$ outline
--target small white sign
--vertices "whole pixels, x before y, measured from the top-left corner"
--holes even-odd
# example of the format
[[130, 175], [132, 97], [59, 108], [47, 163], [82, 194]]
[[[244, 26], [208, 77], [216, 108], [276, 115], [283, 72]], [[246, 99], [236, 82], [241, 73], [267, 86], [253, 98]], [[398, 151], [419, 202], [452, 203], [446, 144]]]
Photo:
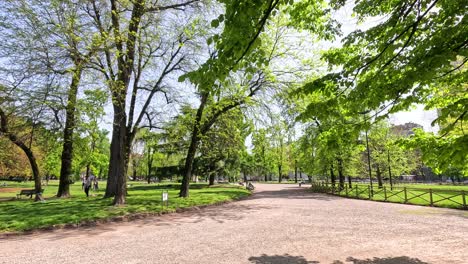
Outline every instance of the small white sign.
[[168, 199], [168, 193], [167, 192], [163, 192], [162, 195], [162, 201], [167, 201]]

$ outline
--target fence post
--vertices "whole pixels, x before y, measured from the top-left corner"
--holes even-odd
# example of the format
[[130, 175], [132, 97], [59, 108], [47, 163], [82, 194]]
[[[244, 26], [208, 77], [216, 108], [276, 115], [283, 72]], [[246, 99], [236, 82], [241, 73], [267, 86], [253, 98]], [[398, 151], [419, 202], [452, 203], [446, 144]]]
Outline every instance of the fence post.
[[347, 185], [345, 185], [345, 189], [346, 197], [348, 197], [348, 189]]
[[466, 198], [465, 192], [464, 190], [460, 191], [462, 192], [463, 209], [466, 209], [464, 210], [468, 209], [467, 207]]
[[407, 189], [408, 188], [404, 187], [404, 203], [407, 203]]
[[355, 185], [355, 189], [356, 197], [357, 199], [359, 195], [358, 194], [358, 187], [356, 183]]
[[386, 188], [384, 185], [383, 189], [384, 193], [384, 201], [387, 201], [387, 195]]
[[430, 199], [430, 206], [433, 206], [433, 196], [432, 189], [429, 189]]
[[369, 184], [368, 186], [368, 192], [369, 200], [371, 200], [371, 188]]

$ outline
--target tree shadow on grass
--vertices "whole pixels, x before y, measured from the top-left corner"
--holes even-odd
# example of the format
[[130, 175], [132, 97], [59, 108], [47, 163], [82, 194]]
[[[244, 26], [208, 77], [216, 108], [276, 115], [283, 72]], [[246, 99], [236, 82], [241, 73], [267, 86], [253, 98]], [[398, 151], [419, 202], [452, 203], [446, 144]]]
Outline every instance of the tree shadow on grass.
[[[246, 217], [256, 211], [268, 209], [272, 207], [256, 205], [246, 205], [233, 203], [225, 206], [220, 206], [208, 207], [200, 209], [198, 207], [185, 209], [187, 211], [161, 216], [154, 216], [142, 214], [140, 217], [131, 217], [128, 219], [118, 216], [114, 221], [102, 223], [95, 223], [91, 220], [89, 223], [77, 228], [72, 225], [68, 228], [56, 230], [52, 230], [44, 229], [43, 232], [34, 232], [26, 236], [16, 236], [8, 237], [9, 240], [23, 240], [40, 235], [49, 240], [59, 240], [72, 237], [77, 238], [85, 236], [96, 236], [105, 233], [115, 231], [117, 226], [124, 225], [131, 225], [139, 228], [148, 227], [166, 227], [187, 225], [210, 221], [223, 224], [232, 221], [238, 221]], [[29, 219], [24, 219], [26, 225], [31, 225], [35, 223], [31, 222], [38, 220], [31, 215], [22, 215], [26, 217], [32, 217]], [[88, 204], [87, 207], [81, 207], [81, 210], [87, 210], [92, 205]], [[65, 214], [60, 215], [65, 218], [74, 216]], [[92, 219], [92, 213], [89, 218]]]
[[[348, 257], [345, 262], [338, 260], [333, 261], [331, 264], [430, 264], [430, 263], [422, 261], [416, 258], [412, 258], [407, 256], [402, 256], [398, 257], [391, 257], [381, 258], [375, 257], [371, 259], [359, 259], [352, 257]], [[280, 255], [271, 255], [271, 256], [263, 254], [263, 255], [256, 257], [251, 257], [248, 259], [251, 263], [258, 264], [319, 264], [319, 261], [308, 260], [302, 256], [293, 256], [288, 254]]]
[[[176, 183], [160, 184], [156, 185], [152, 184], [146, 185], [137, 185], [133, 186], [130, 181], [129, 183], [130, 187], [128, 187], [129, 192], [133, 190], [137, 191], [141, 191], [162, 190], [179, 190], [180, 188], [180, 183]], [[203, 183], [193, 183], [191, 184], [190, 185], [190, 189], [199, 189], [208, 188], [208, 185]]]

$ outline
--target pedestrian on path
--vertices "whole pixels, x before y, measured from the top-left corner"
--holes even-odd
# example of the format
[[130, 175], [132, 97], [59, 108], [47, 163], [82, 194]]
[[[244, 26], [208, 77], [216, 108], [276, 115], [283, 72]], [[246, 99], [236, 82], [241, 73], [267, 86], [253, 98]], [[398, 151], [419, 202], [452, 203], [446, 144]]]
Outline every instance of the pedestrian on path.
[[83, 185], [84, 183], [84, 191], [86, 195], [86, 197], [89, 197], [89, 191], [93, 182], [94, 178], [95, 177], [91, 175], [91, 177], [90, 175], [87, 179], [85, 178]]

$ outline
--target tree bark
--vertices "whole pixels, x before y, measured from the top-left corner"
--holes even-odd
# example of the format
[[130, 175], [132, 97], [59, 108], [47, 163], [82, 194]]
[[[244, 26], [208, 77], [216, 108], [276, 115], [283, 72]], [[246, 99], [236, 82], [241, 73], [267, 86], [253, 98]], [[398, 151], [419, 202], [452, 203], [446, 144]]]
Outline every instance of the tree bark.
[[330, 175], [332, 186], [334, 187], [336, 183], [336, 178], [334, 172], [333, 164], [331, 164], [330, 167]]
[[391, 170], [390, 155], [390, 150], [387, 151], [388, 167], [389, 175], [390, 187], [392, 191], [393, 189], [393, 183]]
[[18, 139], [16, 135], [8, 131], [8, 122], [6, 114], [0, 108], [0, 132], [6, 136], [7, 136], [9, 140], [21, 149], [26, 155], [30, 164], [33, 176], [34, 182], [35, 197], [35, 201], [40, 201], [44, 200], [42, 196], [42, 192], [41, 179], [39, 169], [34, 155], [31, 149], [22, 141]]
[[278, 171], [279, 175], [278, 182], [281, 183], [282, 181], [282, 166], [280, 163], [278, 166]]
[[125, 204], [126, 184], [126, 171], [128, 162], [126, 150], [127, 141], [126, 124], [126, 116], [125, 109], [114, 103], [114, 117], [112, 139], [110, 148], [111, 150], [107, 185], [106, 187], [105, 198], [114, 197], [114, 205]]
[[189, 184], [192, 174], [193, 166], [193, 162], [195, 157], [199, 142], [200, 138], [200, 127], [204, 109], [206, 105], [208, 97], [208, 94], [204, 93], [203, 92], [200, 105], [197, 111], [196, 117], [193, 128], [190, 143], [185, 162], [184, 169], [184, 174], [179, 194], [179, 197], [189, 197]]
[[120, 30], [120, 21], [118, 3], [116, 0], [111, 0], [111, 20], [113, 27], [113, 31], [115, 42], [115, 46], [118, 52], [117, 57], [117, 69], [118, 67], [117, 79], [110, 82], [114, 112], [114, 117], [113, 130], [111, 144], [111, 153], [109, 167], [109, 174], [105, 197], [110, 197], [114, 195], [113, 205], [121, 205], [125, 204], [127, 174], [129, 150], [133, 135], [129, 133], [129, 129], [127, 129], [127, 116], [125, 110], [127, 92], [134, 68], [135, 60], [135, 51], [137, 34], [140, 27], [141, 18], [145, 11], [145, 0], [133, 1], [133, 7], [130, 19], [128, 25], [128, 32], [125, 38]]
[[297, 178], [298, 174], [297, 161], [295, 161], [295, 183], [299, 182], [298, 181], [298, 176]]
[[378, 188], [383, 188], [383, 184], [381, 172], [380, 167], [381, 166], [377, 165], [376, 175], [378, 180]]
[[352, 188], [352, 185], [351, 176], [348, 175], [348, 187], [351, 188]]
[[86, 170], [85, 179], [88, 179], [90, 175], [90, 164], [88, 163], [87, 167], [86, 165]]
[[133, 178], [132, 180], [134, 181], [138, 180], [136, 179], [137, 177], [137, 161], [136, 163], [135, 159], [133, 159], [133, 176], [132, 174]]
[[215, 179], [215, 174], [213, 171], [211, 174], [210, 172], [209, 179], [209, 186], [210, 186], [214, 185]]
[[153, 154], [152, 147], [150, 147], [148, 148], [149, 154], [148, 152], [147, 169], [148, 169], [147, 178], [148, 184], [150, 184], [151, 180], [151, 172], [153, 160]]
[[70, 176], [72, 172], [73, 146], [73, 135], [75, 127], [76, 120], [75, 119], [76, 105], [78, 89], [81, 78], [82, 72], [82, 65], [77, 65], [73, 74], [72, 81], [68, 93], [68, 99], [66, 109], [66, 118], [64, 131], [63, 133], [64, 137], [62, 153], [61, 158], [61, 169], [60, 173], [59, 186], [57, 194], [57, 197], [66, 198], [70, 197], [70, 188], [69, 186], [71, 182]]
[[10, 140], [12, 140], [14, 144], [21, 148], [26, 155], [29, 161], [33, 175], [35, 186], [35, 201], [40, 201], [44, 200], [42, 196], [42, 192], [41, 179], [39, 169], [34, 155], [31, 149], [26, 146], [23, 142], [17, 140], [15, 136], [10, 135]]
[[340, 190], [344, 189], [345, 179], [345, 177], [343, 173], [343, 160], [340, 158], [337, 159], [338, 163], [338, 167], [339, 181], [339, 186]]

